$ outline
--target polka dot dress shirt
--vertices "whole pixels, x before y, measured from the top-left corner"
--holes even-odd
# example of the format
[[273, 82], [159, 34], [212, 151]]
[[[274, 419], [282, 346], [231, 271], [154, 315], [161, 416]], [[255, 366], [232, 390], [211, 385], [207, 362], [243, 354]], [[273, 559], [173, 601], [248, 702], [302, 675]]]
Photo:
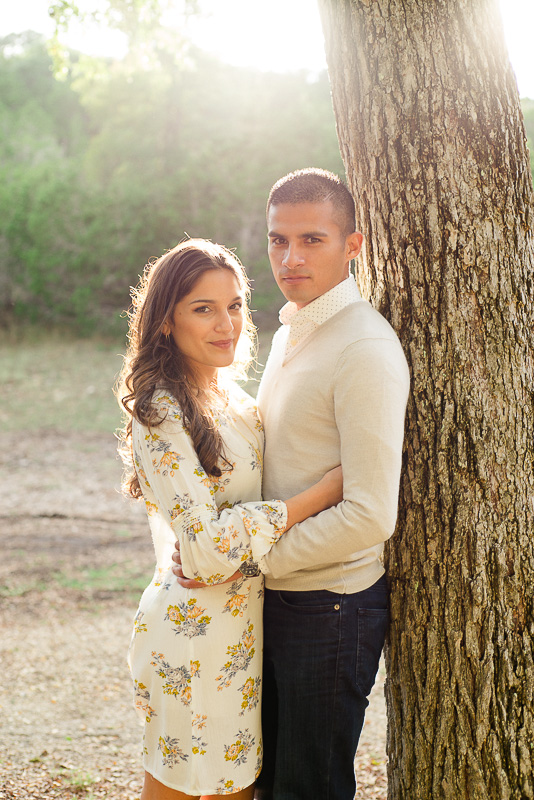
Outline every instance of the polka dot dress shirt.
[[279, 315], [280, 322], [288, 328], [285, 351], [286, 357], [314, 331], [329, 319], [350, 304], [362, 300], [354, 277], [351, 273], [349, 277], [299, 310], [294, 302], [289, 302], [281, 308]]

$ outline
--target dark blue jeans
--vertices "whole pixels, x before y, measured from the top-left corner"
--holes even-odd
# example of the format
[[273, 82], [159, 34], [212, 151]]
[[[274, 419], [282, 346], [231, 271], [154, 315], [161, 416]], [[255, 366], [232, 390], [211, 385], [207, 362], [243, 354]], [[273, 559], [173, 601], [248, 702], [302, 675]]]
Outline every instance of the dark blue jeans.
[[262, 713], [264, 760], [255, 795], [260, 800], [353, 800], [356, 788], [354, 760], [370, 692], [375, 680], [388, 623], [388, 595], [386, 579], [384, 575], [373, 587], [355, 594], [336, 594], [326, 590], [299, 592], [266, 590], [264, 612], [264, 669]]

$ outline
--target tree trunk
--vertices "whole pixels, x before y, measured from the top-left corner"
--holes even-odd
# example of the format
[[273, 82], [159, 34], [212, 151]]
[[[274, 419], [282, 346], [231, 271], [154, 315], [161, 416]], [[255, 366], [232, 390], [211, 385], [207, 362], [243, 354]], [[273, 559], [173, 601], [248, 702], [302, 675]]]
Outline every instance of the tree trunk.
[[356, 273], [364, 295], [387, 316], [399, 334], [411, 367], [412, 387], [408, 410], [397, 532], [387, 547], [386, 564], [391, 586], [391, 626], [387, 650], [388, 766], [389, 800], [524, 800], [534, 798], [533, 617], [534, 555], [534, 311], [533, 194], [527, 147], [515, 78], [509, 64], [495, 0], [320, 0], [339, 141], [366, 248]]

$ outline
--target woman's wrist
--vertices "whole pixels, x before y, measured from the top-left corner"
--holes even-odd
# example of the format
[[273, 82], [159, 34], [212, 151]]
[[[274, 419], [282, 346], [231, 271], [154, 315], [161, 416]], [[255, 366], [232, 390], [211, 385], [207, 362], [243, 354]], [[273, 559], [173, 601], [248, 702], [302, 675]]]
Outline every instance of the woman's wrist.
[[322, 480], [308, 489], [291, 498], [286, 501], [287, 511], [287, 529], [304, 520], [319, 513], [330, 505], [329, 498], [329, 493], [324, 481]]

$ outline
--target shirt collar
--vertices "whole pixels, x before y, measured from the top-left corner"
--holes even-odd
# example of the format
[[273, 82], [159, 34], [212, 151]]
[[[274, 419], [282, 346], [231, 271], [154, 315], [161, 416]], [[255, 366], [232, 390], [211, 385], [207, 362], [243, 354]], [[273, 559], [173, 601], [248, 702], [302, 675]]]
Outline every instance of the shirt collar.
[[361, 300], [361, 296], [354, 277], [351, 273], [347, 278], [322, 295], [318, 297], [299, 310], [294, 302], [289, 302], [284, 305], [279, 313], [280, 322], [285, 325], [290, 325], [297, 321], [306, 318], [317, 326], [321, 325], [348, 305]]

